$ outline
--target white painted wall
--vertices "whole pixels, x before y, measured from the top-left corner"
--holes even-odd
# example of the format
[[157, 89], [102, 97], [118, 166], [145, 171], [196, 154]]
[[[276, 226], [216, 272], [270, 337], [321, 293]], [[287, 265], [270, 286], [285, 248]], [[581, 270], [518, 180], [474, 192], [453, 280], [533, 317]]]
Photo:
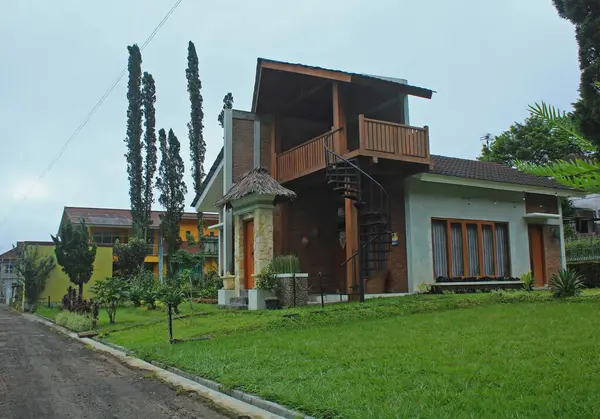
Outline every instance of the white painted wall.
[[525, 212], [525, 201], [521, 192], [500, 191], [491, 189], [425, 182], [410, 177], [406, 182], [405, 210], [406, 214], [408, 278], [409, 292], [417, 292], [419, 283], [433, 283], [432, 235], [431, 228], [431, 218], [448, 218], [508, 222], [509, 227], [510, 275], [518, 277], [522, 274], [530, 271], [528, 236], [527, 224], [524, 218]]

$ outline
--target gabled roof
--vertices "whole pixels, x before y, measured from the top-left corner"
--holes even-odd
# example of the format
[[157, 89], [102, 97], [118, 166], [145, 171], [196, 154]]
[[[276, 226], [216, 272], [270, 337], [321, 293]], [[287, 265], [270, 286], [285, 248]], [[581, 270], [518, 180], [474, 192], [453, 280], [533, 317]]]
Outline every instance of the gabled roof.
[[[130, 228], [132, 225], [132, 219], [130, 211], [126, 209], [102, 208], [70, 207], [65, 207], [63, 219], [67, 216], [72, 223], [77, 223], [84, 221], [87, 226], [98, 226], [115, 227]], [[160, 222], [159, 214], [164, 214], [164, 211], [151, 211], [152, 229], [158, 229]], [[197, 216], [195, 212], [188, 212], [183, 214], [182, 220], [195, 220]], [[205, 219], [218, 219], [218, 215], [205, 213], [204, 216]]]
[[17, 258], [17, 254], [16, 249], [13, 248], [1, 254], [0, 255], [0, 260], [5, 259], [15, 259]]
[[429, 173], [447, 176], [505, 183], [548, 188], [569, 190], [569, 188], [551, 179], [525, 173], [518, 170], [502, 164], [488, 162], [435, 155], [431, 155], [432, 164]]
[[220, 151], [212, 165], [209, 171], [204, 178], [202, 182], [198, 193], [195, 197], [191, 204], [191, 206], [195, 207], [200, 197], [204, 192], [208, 185], [212, 177], [215, 173], [218, 167], [223, 160], [224, 154], [224, 147], [222, 147]]
[[410, 95], [431, 99], [434, 91], [426, 88], [410, 85], [404, 79], [349, 72], [307, 65], [299, 63], [293, 63], [262, 58], [258, 58], [257, 65], [252, 105], [252, 112], [256, 112], [258, 98], [258, 94], [260, 86], [262, 70], [267, 69], [302, 74], [325, 79], [336, 80], [341, 82], [363, 84], [374, 84], [386, 86], [394, 86], [402, 89], [403, 92]]
[[225, 195], [225, 196], [215, 203], [216, 206], [221, 207], [229, 204], [233, 201], [251, 195], [273, 195], [275, 198], [292, 199], [296, 198], [296, 193], [284, 187], [278, 182], [270, 176], [267, 169], [262, 167], [258, 167], [251, 170], [242, 175], [233, 185]]

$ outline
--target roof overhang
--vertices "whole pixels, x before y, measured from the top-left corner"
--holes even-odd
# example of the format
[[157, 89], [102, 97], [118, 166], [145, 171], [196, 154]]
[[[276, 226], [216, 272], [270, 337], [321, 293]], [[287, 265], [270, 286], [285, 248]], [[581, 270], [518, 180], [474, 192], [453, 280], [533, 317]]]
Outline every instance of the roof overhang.
[[278, 71], [303, 75], [317, 78], [345, 83], [352, 83], [366, 85], [370, 85], [396, 89], [398, 92], [427, 99], [431, 99], [434, 91], [426, 88], [410, 85], [403, 79], [348, 72], [324, 68], [297, 63], [291, 63], [261, 58], [258, 58], [256, 71], [252, 105], [252, 112], [256, 114], [258, 105], [262, 78], [264, 70], [271, 71]]
[[572, 197], [585, 196], [585, 193], [571, 189], [551, 188], [528, 185], [490, 181], [476, 179], [426, 173], [422, 173], [413, 176], [418, 180], [428, 182], [466, 186], [483, 188], [528, 193], [546, 195], [552, 195], [562, 197]]
[[206, 186], [202, 192], [197, 198], [193, 204], [198, 212], [219, 212], [218, 208], [215, 206], [215, 202], [222, 198], [224, 196], [223, 187], [224, 179], [223, 181], [224, 171], [224, 161], [222, 158], [215, 170], [211, 173], [209, 178], [206, 179]]

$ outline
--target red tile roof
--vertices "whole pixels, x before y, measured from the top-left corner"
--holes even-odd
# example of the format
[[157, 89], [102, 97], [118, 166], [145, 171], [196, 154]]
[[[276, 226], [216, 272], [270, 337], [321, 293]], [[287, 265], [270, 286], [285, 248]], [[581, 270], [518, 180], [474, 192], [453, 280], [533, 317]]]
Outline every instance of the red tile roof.
[[[79, 222], [83, 220], [88, 226], [130, 227], [132, 224], [132, 219], [130, 211], [126, 209], [92, 208], [77, 207], [65, 207], [64, 212], [71, 222]], [[151, 211], [151, 218], [153, 224], [150, 228], [157, 229], [160, 223], [159, 215], [164, 213], [164, 211]], [[194, 212], [187, 212], [183, 214], [182, 220], [195, 220], [198, 215]], [[218, 214], [204, 213], [204, 219], [211, 220], [218, 220]]]
[[549, 178], [531, 175], [505, 165], [495, 163], [449, 157], [436, 155], [431, 155], [432, 165], [429, 173], [457, 177], [514, 184], [557, 189], [570, 189]]

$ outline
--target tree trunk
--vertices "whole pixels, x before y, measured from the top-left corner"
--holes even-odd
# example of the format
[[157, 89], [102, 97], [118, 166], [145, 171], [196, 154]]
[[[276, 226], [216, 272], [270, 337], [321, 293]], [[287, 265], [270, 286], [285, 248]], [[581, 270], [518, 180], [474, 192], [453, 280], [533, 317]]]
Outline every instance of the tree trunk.
[[81, 300], [85, 299], [83, 297], [83, 283], [81, 283], [77, 286], [79, 286], [79, 296], [81, 299]]

